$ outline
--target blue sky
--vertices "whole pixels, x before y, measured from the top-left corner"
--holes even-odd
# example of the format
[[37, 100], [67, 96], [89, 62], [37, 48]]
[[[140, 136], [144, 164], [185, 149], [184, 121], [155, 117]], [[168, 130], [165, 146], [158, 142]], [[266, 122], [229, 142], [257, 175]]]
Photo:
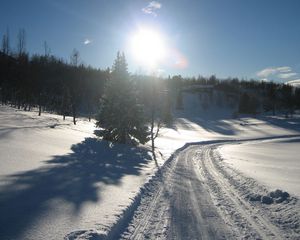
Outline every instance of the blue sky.
[[290, 80], [300, 79], [300, 1], [292, 0], [201, 0], [194, 1], [182, 0], [160, 0], [156, 1], [136, 0], [120, 0], [116, 1], [88, 0], [5, 0], [1, 3], [0, 14], [0, 37], [4, 34], [8, 27], [12, 46], [14, 48], [18, 29], [22, 28], [26, 29], [26, 48], [31, 53], [43, 53], [43, 42], [46, 41], [51, 49], [51, 53], [61, 58], [68, 59], [74, 47], [79, 50], [82, 62], [103, 69], [111, 66], [118, 50], [124, 51], [127, 56], [130, 71], [134, 73], [140, 69], [139, 64], [131, 56], [128, 49], [128, 37], [140, 26], [150, 27], [159, 31], [164, 36], [168, 46], [176, 53], [173, 57], [180, 60], [184, 60], [185, 64], [180, 67], [172, 62], [159, 65], [160, 72], [165, 75], [180, 74], [184, 76], [210, 75], [215, 74], [220, 77], [234, 76], [259, 79], [274, 80], [282, 82]]

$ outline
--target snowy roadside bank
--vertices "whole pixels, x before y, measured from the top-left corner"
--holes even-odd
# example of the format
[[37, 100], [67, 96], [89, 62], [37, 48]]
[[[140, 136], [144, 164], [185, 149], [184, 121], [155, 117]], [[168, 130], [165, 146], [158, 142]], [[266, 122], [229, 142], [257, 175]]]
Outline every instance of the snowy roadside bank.
[[284, 139], [277, 139], [253, 142], [248, 142], [241, 144], [235, 144], [223, 146], [219, 149], [220, 154], [224, 160], [224, 162], [228, 164], [233, 168], [241, 172], [245, 175], [255, 179], [272, 189], [280, 188], [300, 198], [300, 160], [299, 156], [300, 138], [295, 136], [294, 138]]
[[[199, 155], [196, 159], [202, 162], [202, 167], [200, 170], [206, 178], [209, 189], [216, 205], [220, 211], [228, 225], [232, 226], [232, 230], [236, 233], [238, 237], [240, 233], [244, 234], [243, 238], [250, 239], [256, 239], [258, 235], [263, 239], [299, 239], [300, 235], [299, 223], [300, 219], [299, 213], [300, 207], [299, 199], [295, 196], [291, 196], [287, 193], [278, 189], [276, 191], [266, 186], [261, 182], [247, 176], [241, 172], [234, 169], [224, 161], [218, 149], [227, 145], [236, 144], [240, 142], [229, 142], [225, 144], [215, 144], [203, 151], [199, 150]], [[265, 139], [257, 139], [242, 141], [240, 143], [260, 142], [266, 140], [270, 142], [271, 138]], [[284, 139], [288, 140], [291, 136], [285, 136], [280, 140]], [[281, 138], [274, 138], [277, 140]]]

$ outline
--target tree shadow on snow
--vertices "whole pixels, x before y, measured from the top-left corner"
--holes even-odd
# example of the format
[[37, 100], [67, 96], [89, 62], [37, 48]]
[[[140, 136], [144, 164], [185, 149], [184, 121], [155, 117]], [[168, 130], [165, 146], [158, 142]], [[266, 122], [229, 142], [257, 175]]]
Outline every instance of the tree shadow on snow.
[[204, 119], [200, 117], [189, 117], [185, 118], [180, 118], [176, 120], [179, 125], [183, 129], [189, 130], [193, 130], [197, 131], [197, 128], [194, 127], [189, 124], [193, 123], [204, 129], [204, 130], [208, 132], [221, 134], [224, 135], [233, 135], [237, 134], [238, 130], [231, 124], [223, 121], [227, 119], [218, 119], [214, 120], [210, 119]]
[[[263, 127], [258, 126], [262, 124], [264, 125], [267, 124], [275, 128], [279, 128], [291, 131], [295, 131], [296, 134], [300, 133], [300, 118], [298, 117], [287, 118], [275, 116], [276, 117], [270, 116], [254, 116], [250, 115], [243, 117], [248, 117], [256, 119], [263, 121], [262, 123], [250, 123], [248, 124], [246, 123], [242, 125], [246, 120], [242, 118], [242, 123], [240, 118], [234, 119], [229, 116], [217, 117], [214, 119], [207, 116], [189, 116], [182, 118], [176, 119], [177, 124], [183, 129], [189, 130], [193, 130], [197, 131], [197, 129], [189, 123], [194, 123], [208, 132], [220, 134], [230, 136], [236, 136], [240, 131], [244, 131], [251, 130], [256, 132], [260, 132], [268, 134], [268, 130]], [[243, 128], [239, 129], [234, 124], [239, 124]]]
[[56, 156], [52, 159], [47, 161], [47, 166], [13, 175], [8, 177], [12, 181], [7, 185], [0, 188], [0, 239], [14, 239], [18, 237], [42, 214], [51, 210], [49, 204], [51, 200], [61, 199], [72, 204], [74, 211], [73, 215], [79, 212], [82, 205], [87, 202], [94, 202], [101, 201], [101, 188], [98, 183], [118, 185], [122, 177], [126, 175], [139, 175], [142, 167], [151, 160], [151, 156], [146, 149], [135, 147], [131, 147], [127, 145], [115, 145], [111, 147], [107, 141], [98, 141], [94, 138], [87, 138], [82, 142], [72, 146], [70, 155]]
[[300, 133], [300, 120], [299, 116], [296, 116], [288, 118], [281, 117], [275, 116], [261, 116], [260, 119], [276, 127], [298, 132]]

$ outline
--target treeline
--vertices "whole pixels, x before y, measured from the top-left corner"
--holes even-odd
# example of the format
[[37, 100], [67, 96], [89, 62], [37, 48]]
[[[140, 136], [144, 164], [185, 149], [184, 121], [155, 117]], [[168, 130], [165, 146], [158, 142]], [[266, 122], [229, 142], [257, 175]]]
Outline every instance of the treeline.
[[98, 106], [99, 100], [103, 93], [105, 83], [109, 78], [109, 69], [105, 70], [96, 69], [79, 63], [79, 52], [75, 49], [70, 55], [70, 61], [68, 62], [51, 55], [46, 43], [45, 46], [45, 54], [29, 56], [25, 48], [25, 30], [20, 30], [17, 41], [17, 47], [14, 52], [10, 47], [8, 34], [4, 35], [2, 41], [2, 49], [0, 52], [0, 93], [2, 104], [9, 104], [20, 109], [29, 110], [33, 107], [38, 107], [40, 116], [43, 111], [49, 111], [61, 114], [64, 119], [67, 114], [73, 116], [73, 121], [76, 125], [76, 118], [79, 114], [88, 116], [90, 118], [95, 112]]
[[[278, 112], [285, 112], [286, 116], [292, 115], [296, 109], [300, 109], [300, 89], [292, 86], [288, 84], [253, 80], [247, 80], [235, 78], [220, 79], [213, 75], [209, 77], [200, 76], [197, 78], [181, 78], [180, 76], [176, 76], [177, 84], [182, 90], [186, 89], [189, 91], [198, 91], [197, 86], [205, 87], [205, 86], [213, 88], [215, 95], [212, 97], [217, 98], [217, 101], [230, 102], [234, 102], [237, 109], [237, 113], [256, 114], [266, 112], [270, 112], [274, 115]], [[220, 101], [220, 94], [224, 97]], [[174, 78], [168, 80], [173, 80]]]
[[[20, 109], [29, 110], [34, 107], [39, 109], [39, 116], [44, 111], [50, 111], [66, 116], [72, 116], [75, 125], [77, 115], [86, 116], [90, 118], [95, 116], [99, 110], [100, 102], [107, 90], [106, 86], [112, 77], [112, 70], [108, 69], [104, 70], [94, 68], [80, 64], [79, 52], [75, 50], [71, 53], [69, 61], [60, 59], [50, 54], [50, 50], [46, 43], [44, 44], [45, 54], [31, 56], [26, 52], [25, 43], [25, 30], [20, 30], [17, 39], [17, 45], [15, 50], [11, 50], [8, 32], [3, 35], [0, 56], [0, 97], [3, 104], [9, 104]], [[265, 111], [270, 111], [275, 115], [277, 111], [285, 110], [287, 114], [292, 114], [294, 110], [300, 108], [300, 90], [289, 85], [270, 82], [248, 81], [236, 78], [220, 79], [214, 75], [207, 77], [200, 76], [192, 78], [184, 78], [179, 75], [164, 78], [136, 75], [128, 75], [135, 89], [139, 101], [143, 106], [148, 117], [158, 119], [163, 122], [170, 124], [172, 120], [172, 110], [183, 108], [182, 92], [191, 91], [199, 86], [207, 86], [213, 89], [219, 103], [230, 101], [236, 103], [238, 112], [255, 114]], [[161, 108], [154, 108], [153, 105], [157, 105]]]

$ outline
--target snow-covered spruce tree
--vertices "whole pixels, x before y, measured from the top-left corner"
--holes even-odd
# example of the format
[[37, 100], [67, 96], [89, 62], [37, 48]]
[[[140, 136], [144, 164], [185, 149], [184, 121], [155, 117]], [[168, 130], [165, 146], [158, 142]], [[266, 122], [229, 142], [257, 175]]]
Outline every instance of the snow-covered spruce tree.
[[118, 52], [117, 57], [112, 68], [111, 77], [107, 83], [104, 96], [101, 102], [100, 110], [96, 118], [97, 120], [96, 125], [102, 129], [98, 133], [99, 136], [106, 140], [117, 143], [127, 143], [131, 144], [144, 143], [149, 140], [149, 133], [142, 106], [137, 99], [137, 92], [128, 72], [126, 60], [124, 54]]

